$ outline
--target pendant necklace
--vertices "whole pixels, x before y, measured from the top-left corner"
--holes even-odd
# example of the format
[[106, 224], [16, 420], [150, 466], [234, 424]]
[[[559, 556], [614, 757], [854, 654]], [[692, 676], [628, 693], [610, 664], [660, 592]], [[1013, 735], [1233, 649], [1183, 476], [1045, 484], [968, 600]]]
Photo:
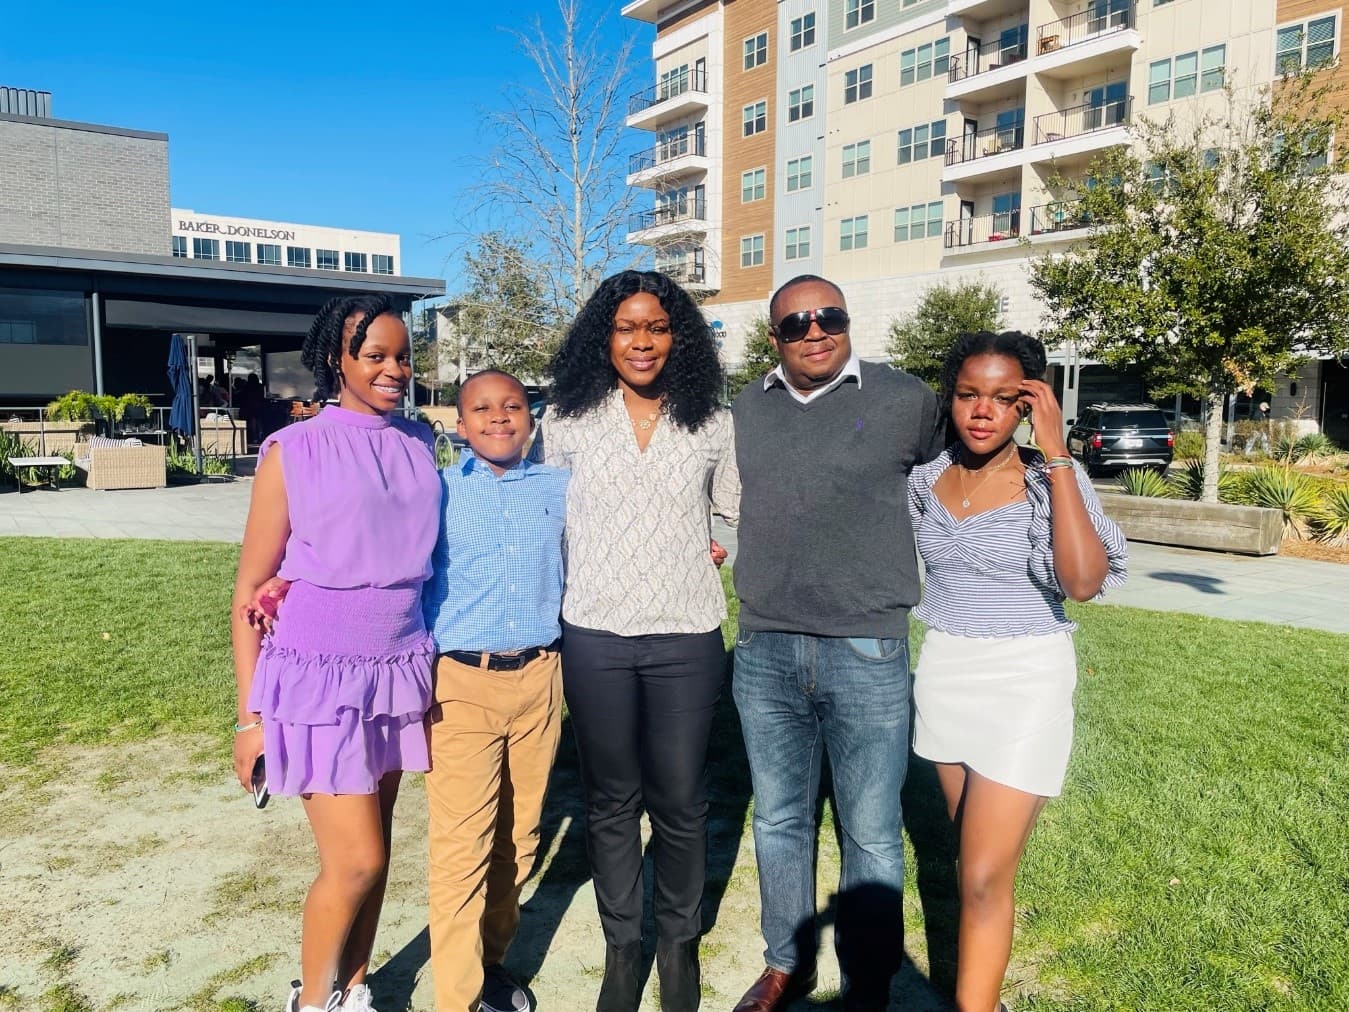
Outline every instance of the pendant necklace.
[[660, 416], [660, 405], [656, 409], [643, 417], [635, 418], [629, 415], [630, 421], [636, 428], [642, 431], [650, 430]]
[[963, 463], [959, 464], [958, 479], [962, 495], [961, 504], [962, 508], [966, 510], [970, 508], [970, 496], [977, 491], [986, 483], [993, 473], [1008, 465], [1018, 453], [1014, 444], [1008, 454], [998, 464], [991, 466], [986, 466], [981, 470], [982, 478], [975, 486], [972, 492], [966, 492], [964, 477], [967, 471]]

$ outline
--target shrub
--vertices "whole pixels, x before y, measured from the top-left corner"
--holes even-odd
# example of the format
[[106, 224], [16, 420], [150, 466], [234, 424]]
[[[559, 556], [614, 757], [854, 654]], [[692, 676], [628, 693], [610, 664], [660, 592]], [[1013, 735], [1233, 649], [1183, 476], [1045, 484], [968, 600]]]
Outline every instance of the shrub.
[[[1171, 474], [1168, 479], [1172, 489], [1174, 498], [1199, 500], [1202, 493], [1204, 474], [1204, 466], [1201, 459], [1187, 460], [1185, 467]], [[1218, 493], [1220, 502], [1231, 502], [1235, 501], [1232, 497], [1241, 483], [1241, 479], [1237, 474], [1220, 467], [1218, 478]]]
[[141, 406], [147, 413], [154, 407], [146, 394], [130, 393], [118, 396], [93, 394], [86, 391], [72, 390], [48, 404], [46, 410], [49, 419], [60, 421], [87, 421], [94, 420], [96, 413], [110, 420], [120, 420], [129, 406]]
[[1287, 467], [1266, 466], [1247, 473], [1237, 501], [1246, 505], [1278, 509], [1283, 515], [1285, 537], [1302, 537], [1307, 530], [1309, 520], [1316, 515], [1320, 502], [1315, 486], [1307, 477]]
[[1296, 440], [1293, 449], [1298, 460], [1327, 457], [1336, 453], [1338, 449], [1333, 441], [1323, 433], [1317, 432], [1306, 434]]
[[17, 434], [5, 431], [0, 431], [0, 478], [4, 479], [6, 485], [15, 480], [15, 471], [8, 462], [8, 457], [37, 456], [37, 449], [33, 444], [21, 438]]
[[1117, 475], [1117, 483], [1124, 494], [1147, 497], [1162, 498], [1175, 498], [1174, 489], [1164, 476], [1149, 468], [1129, 468]]
[[1204, 434], [1199, 430], [1182, 430], [1175, 433], [1174, 442], [1174, 455], [1177, 460], [1202, 460], [1204, 453]]
[[1315, 537], [1319, 540], [1335, 546], [1349, 546], [1349, 484], [1340, 483], [1335, 487], [1323, 491], [1318, 505], [1312, 514], [1310, 526]]

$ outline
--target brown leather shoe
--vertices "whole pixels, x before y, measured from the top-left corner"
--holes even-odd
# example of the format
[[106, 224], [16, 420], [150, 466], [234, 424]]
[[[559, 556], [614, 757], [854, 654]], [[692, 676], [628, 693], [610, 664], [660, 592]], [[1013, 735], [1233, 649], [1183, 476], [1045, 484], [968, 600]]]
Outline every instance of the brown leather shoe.
[[811, 993], [816, 988], [817, 976], [813, 971], [805, 975], [798, 973], [789, 974], [769, 967], [759, 977], [734, 1008], [733, 1012], [778, 1012], [794, 1001]]

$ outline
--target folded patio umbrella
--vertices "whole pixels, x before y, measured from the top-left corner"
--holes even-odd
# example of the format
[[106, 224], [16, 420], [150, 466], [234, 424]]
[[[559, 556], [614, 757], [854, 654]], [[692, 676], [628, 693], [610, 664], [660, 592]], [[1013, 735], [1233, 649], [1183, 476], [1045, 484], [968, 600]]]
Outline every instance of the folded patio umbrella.
[[181, 334], [174, 333], [171, 339], [168, 361], [168, 375], [173, 391], [173, 399], [169, 422], [169, 428], [185, 435], [191, 435], [195, 430], [195, 421], [193, 407], [194, 394], [193, 385], [195, 380], [189, 358], [187, 343]]

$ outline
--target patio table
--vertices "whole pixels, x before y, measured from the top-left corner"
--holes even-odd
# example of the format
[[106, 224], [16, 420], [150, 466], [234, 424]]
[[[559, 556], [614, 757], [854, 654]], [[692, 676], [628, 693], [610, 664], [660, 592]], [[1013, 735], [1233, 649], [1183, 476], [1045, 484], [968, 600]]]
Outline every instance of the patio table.
[[49, 469], [48, 482], [53, 489], [59, 490], [58, 477], [60, 468], [71, 463], [66, 457], [52, 455], [29, 457], [20, 456], [7, 458], [8, 463], [14, 470], [19, 492], [23, 493], [24, 487], [20, 474], [23, 470], [37, 471], [39, 475], [42, 469]]

